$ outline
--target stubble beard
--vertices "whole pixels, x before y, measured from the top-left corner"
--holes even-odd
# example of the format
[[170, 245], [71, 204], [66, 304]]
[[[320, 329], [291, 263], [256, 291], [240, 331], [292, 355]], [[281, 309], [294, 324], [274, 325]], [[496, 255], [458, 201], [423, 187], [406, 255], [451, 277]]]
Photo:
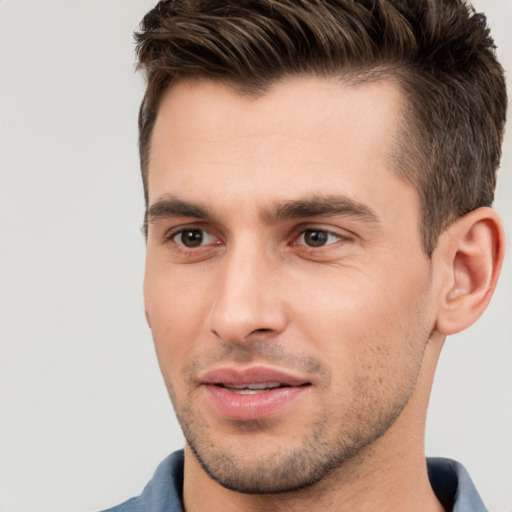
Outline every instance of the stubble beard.
[[[261, 453], [254, 455], [258, 440], [258, 435], [268, 429], [265, 420], [241, 421], [233, 422], [245, 436], [253, 436], [254, 443], [248, 454], [241, 443], [222, 445], [218, 442], [218, 433], [209, 425], [201, 411], [194, 409], [192, 399], [185, 407], [177, 408], [174, 399], [176, 413], [187, 443], [200, 465], [211, 478], [225, 488], [245, 494], [271, 494], [293, 492], [313, 486], [357, 458], [364, 460], [368, 447], [388, 431], [405, 407], [414, 388], [415, 378], [413, 384], [391, 403], [378, 402], [379, 392], [371, 399], [363, 397], [364, 391], [357, 395], [360, 400], [345, 413], [336, 415], [329, 407], [320, 407], [321, 412], [314, 423], [297, 425], [304, 433], [295, 447], [286, 447], [286, 438], [283, 444], [277, 443], [275, 448], [270, 454], [267, 446], [262, 447]], [[376, 389], [376, 382], [359, 382], [360, 390]], [[249, 446], [253, 444], [250, 437], [245, 437]], [[293, 419], [289, 428], [294, 428]]]
[[[381, 419], [378, 423], [363, 423], [362, 427], [354, 432], [342, 433], [333, 439], [332, 430], [329, 426], [330, 421], [324, 418], [316, 422], [313, 428], [303, 437], [300, 447], [283, 450], [278, 449], [270, 455], [260, 455], [242, 454], [238, 449], [224, 450], [216, 447], [214, 439], [209, 437], [210, 429], [196, 418], [187, 417], [188, 413], [184, 410], [178, 418], [183, 430], [185, 438], [196, 459], [208, 475], [223, 487], [237, 492], [249, 494], [275, 494], [292, 492], [314, 486], [355, 458], [363, 456], [365, 449], [386, 432], [398, 417], [404, 406], [394, 409], [389, 416]], [[245, 424], [244, 430], [253, 429], [257, 431], [261, 428], [259, 424], [249, 425]]]
[[[211, 478], [225, 488], [245, 494], [272, 494], [292, 492], [313, 486], [341, 469], [350, 462], [363, 463], [367, 455], [371, 454], [371, 446], [390, 429], [402, 412], [414, 391], [431, 331], [426, 329], [409, 344], [411, 363], [398, 382], [391, 380], [391, 389], [381, 388], [382, 376], [371, 364], [352, 381], [351, 401], [343, 403], [344, 391], [337, 395], [330, 387], [331, 376], [320, 360], [310, 359], [301, 362], [298, 356], [288, 356], [284, 358], [278, 346], [255, 343], [256, 351], [270, 362], [293, 362], [289, 367], [315, 368], [313, 373], [322, 375], [325, 388], [320, 394], [315, 421], [301, 423], [299, 418], [290, 417], [288, 430], [303, 431], [302, 438], [292, 446], [287, 446], [286, 432], [283, 431], [283, 442], [274, 441], [275, 448], [270, 451], [266, 440], [273, 438], [264, 435], [269, 430], [267, 420], [233, 421], [232, 427], [237, 428], [250, 445], [250, 453], [244, 453], [243, 443], [234, 435], [235, 444], [228, 441], [219, 442], [219, 434], [194, 402], [192, 394], [179, 404], [171, 384], [167, 383], [168, 390], [187, 443], [200, 465]], [[386, 347], [384, 342], [377, 352], [386, 353]], [[258, 442], [262, 443], [262, 450], [258, 453], [257, 446]], [[341, 402], [343, 407], [336, 407]]]

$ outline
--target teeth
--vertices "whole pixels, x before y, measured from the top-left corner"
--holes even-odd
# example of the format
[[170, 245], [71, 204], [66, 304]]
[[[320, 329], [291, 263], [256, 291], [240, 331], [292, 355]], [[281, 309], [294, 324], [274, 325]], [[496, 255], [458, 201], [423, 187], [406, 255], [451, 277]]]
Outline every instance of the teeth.
[[225, 388], [244, 394], [252, 394], [270, 389], [278, 388], [282, 386], [282, 384], [278, 382], [268, 382], [264, 383], [260, 383], [240, 384], [224, 384]]

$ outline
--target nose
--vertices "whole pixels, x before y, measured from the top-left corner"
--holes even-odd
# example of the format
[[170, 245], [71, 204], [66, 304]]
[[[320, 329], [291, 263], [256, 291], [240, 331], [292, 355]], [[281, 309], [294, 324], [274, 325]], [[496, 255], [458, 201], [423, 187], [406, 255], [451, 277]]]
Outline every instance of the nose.
[[214, 298], [209, 317], [209, 326], [214, 335], [226, 342], [233, 343], [239, 343], [250, 338], [255, 334], [265, 334], [265, 339], [274, 337], [285, 329], [287, 320], [282, 294], [282, 275], [279, 263], [267, 255], [264, 250], [255, 250], [253, 244], [239, 244], [238, 248], [234, 247], [224, 257], [215, 281], [216, 288]]

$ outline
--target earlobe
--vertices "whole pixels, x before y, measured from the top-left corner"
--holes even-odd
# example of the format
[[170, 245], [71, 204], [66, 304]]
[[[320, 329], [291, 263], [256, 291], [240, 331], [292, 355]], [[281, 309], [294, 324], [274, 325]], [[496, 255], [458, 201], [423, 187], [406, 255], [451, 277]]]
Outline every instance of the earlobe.
[[497, 283], [504, 256], [504, 235], [500, 218], [492, 208], [483, 207], [471, 212], [455, 222], [442, 233], [434, 255], [436, 267], [441, 268], [440, 298], [437, 323], [437, 330], [445, 335], [455, 334], [472, 325], [481, 315], [487, 307]]

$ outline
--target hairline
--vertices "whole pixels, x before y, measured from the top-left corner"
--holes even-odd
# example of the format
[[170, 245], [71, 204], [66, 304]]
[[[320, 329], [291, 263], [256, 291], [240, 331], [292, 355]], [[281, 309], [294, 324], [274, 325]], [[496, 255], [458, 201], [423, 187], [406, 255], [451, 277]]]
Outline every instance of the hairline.
[[[265, 95], [275, 86], [302, 77], [315, 77], [329, 79], [340, 79], [340, 85], [355, 87], [369, 83], [387, 82], [395, 86], [401, 97], [400, 108], [398, 112], [398, 127], [389, 156], [391, 171], [406, 184], [413, 187], [419, 198], [420, 207], [418, 212], [419, 220], [419, 235], [425, 253], [430, 259], [440, 233], [435, 241], [430, 240], [428, 227], [426, 223], [425, 199], [422, 193], [421, 174], [428, 173], [431, 163], [428, 158], [424, 138], [424, 132], [403, 78], [404, 73], [408, 72], [407, 65], [380, 63], [373, 65], [342, 69], [337, 72], [320, 73], [313, 71], [282, 74], [271, 79], [264, 86], [246, 82], [235, 77], [223, 76], [211, 76], [205, 73], [189, 73], [175, 76], [170, 79], [155, 108], [155, 114], [147, 135], [147, 142], [143, 149], [139, 139], [139, 146], [141, 154], [141, 165], [145, 196], [144, 226], [146, 226], [149, 205], [148, 188], [151, 145], [154, 130], [163, 102], [173, 88], [180, 84], [187, 83], [208, 82], [221, 85], [240, 96], [256, 99]], [[453, 219], [448, 219], [444, 226], [447, 227]], [[140, 109], [141, 114], [144, 106], [144, 101]], [[412, 139], [413, 143], [407, 143]]]

